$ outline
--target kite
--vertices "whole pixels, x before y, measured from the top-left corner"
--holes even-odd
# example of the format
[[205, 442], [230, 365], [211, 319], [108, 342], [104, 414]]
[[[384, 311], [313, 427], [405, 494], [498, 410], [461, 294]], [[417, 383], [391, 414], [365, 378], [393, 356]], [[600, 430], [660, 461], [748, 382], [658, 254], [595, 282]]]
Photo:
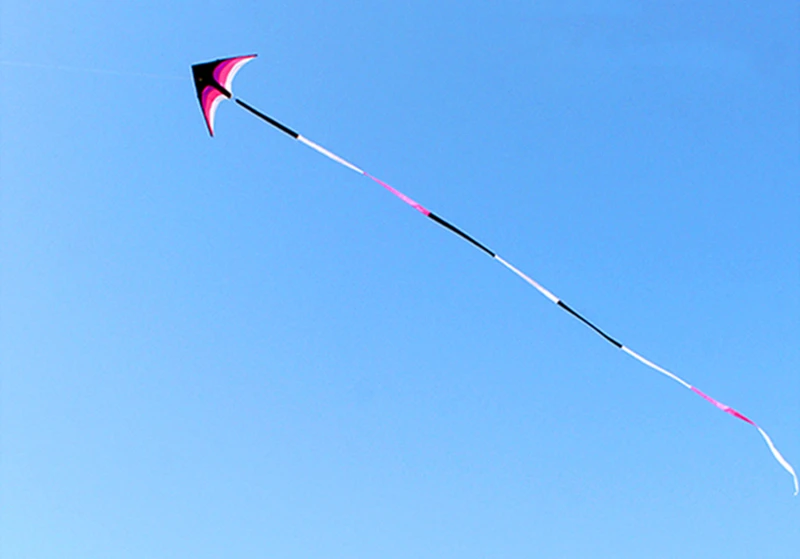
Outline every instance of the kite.
[[794, 495], [799, 494], [798, 478], [793, 468], [777, 449], [769, 435], [756, 423], [741, 413], [711, 397], [675, 374], [651, 361], [619, 342], [547, 289], [473, 237], [385, 182], [367, 172], [260, 111], [244, 101], [233, 96], [231, 86], [236, 73], [257, 55], [249, 55], [222, 59], [192, 65], [193, 76], [201, 109], [210, 135], [214, 135], [215, 114], [220, 103], [226, 99], [230, 99], [247, 111], [287, 135], [321, 154], [376, 183], [423, 215], [466, 241], [512, 272], [561, 309], [582, 323], [610, 344], [651, 369], [668, 377], [723, 411], [747, 423], [759, 431], [775, 459], [792, 477], [794, 484]]

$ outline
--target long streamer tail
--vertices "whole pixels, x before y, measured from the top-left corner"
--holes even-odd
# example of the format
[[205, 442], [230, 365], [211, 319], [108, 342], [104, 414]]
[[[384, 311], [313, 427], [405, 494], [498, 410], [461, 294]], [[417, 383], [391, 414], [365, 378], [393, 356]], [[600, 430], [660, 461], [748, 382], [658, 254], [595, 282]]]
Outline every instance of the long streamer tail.
[[617, 341], [536, 281], [505, 260], [483, 244], [457, 227], [442, 218], [398, 190], [316, 143], [308, 139], [251, 106], [240, 99], [235, 99], [236, 103], [253, 114], [291, 137], [330, 159], [370, 179], [425, 216], [463, 239], [501, 264], [535, 289], [550, 301], [581, 322], [617, 349], [621, 350], [646, 366], [666, 376], [690, 390], [719, 409], [755, 427], [763, 438], [776, 461], [792, 476], [795, 496], [800, 490], [797, 474], [791, 465], [778, 450], [766, 432], [753, 421], [734, 409], [714, 399], [673, 373], [649, 360]]

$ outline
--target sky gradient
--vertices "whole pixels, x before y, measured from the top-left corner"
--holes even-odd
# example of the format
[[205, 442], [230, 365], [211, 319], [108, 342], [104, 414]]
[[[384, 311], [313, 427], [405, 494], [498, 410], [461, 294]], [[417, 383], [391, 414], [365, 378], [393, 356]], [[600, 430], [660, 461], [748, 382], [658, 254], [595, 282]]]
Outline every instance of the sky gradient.
[[11, 558], [309, 557], [796, 558], [800, 545], [800, 500], [757, 432], [609, 346], [503, 268], [373, 184], [284, 136], [229, 102], [219, 106], [214, 139], [209, 139], [191, 82], [190, 64], [226, 56], [259, 53], [235, 78], [236, 95], [400, 190], [485, 243], [622, 342], [760, 423], [794, 467], [800, 466], [800, 72], [797, 2], [561, 2], [247, 3], [1, 2], [0, 181], [2, 188], [0, 555]]

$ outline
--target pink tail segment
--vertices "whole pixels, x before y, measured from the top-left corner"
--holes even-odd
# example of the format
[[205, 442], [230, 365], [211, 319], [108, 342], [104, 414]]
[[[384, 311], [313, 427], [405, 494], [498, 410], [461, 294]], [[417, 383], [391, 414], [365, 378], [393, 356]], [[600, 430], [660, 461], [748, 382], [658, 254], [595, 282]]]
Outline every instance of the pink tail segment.
[[388, 190], [393, 194], [405, 202], [424, 215], [429, 216], [431, 212], [420, 204], [381, 180], [373, 176], [366, 172], [362, 173], [370, 179], [379, 184]]
[[797, 496], [800, 491], [800, 484], [796, 472], [789, 462], [788, 463], [775, 446], [768, 434], [754, 422], [739, 412], [729, 406], [718, 401], [692, 386], [689, 387], [692, 391], [721, 410], [755, 427], [759, 432], [767, 444], [773, 456], [786, 471], [792, 476], [795, 490], [793, 495]]
[[693, 386], [692, 385], [691, 390], [721, 410], [750, 424], [757, 427], [757, 425], [753, 421], [734, 409], [712, 398]]

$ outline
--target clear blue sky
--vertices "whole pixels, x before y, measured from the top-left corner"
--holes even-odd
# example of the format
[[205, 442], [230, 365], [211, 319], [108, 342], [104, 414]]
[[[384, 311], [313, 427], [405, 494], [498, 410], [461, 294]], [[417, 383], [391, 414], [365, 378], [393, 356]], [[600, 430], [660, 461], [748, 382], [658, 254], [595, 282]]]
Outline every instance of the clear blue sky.
[[372, 184], [273, 130], [229, 102], [217, 112], [217, 138], [208, 139], [191, 82], [190, 64], [224, 56], [259, 53], [236, 77], [237, 95], [387, 181], [480, 239], [628, 345], [759, 422], [795, 467], [800, 466], [800, 71], [800, 9], [795, 1], [606, 2], [561, 0], [540, 2], [2, 2], [0, 179], [2, 183], [2, 380], [0, 553], [5, 558], [484, 558], [797, 558], [800, 548], [800, 500], [757, 432], [610, 347], [500, 266]]

